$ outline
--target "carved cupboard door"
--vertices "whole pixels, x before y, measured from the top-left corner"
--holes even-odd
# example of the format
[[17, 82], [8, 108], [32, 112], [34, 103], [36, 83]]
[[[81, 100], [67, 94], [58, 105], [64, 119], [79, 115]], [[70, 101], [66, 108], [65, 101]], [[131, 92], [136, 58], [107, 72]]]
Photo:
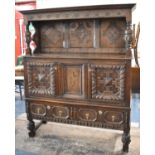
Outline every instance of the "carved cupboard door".
[[26, 79], [27, 85], [26, 84], [27, 90], [27, 95], [30, 96], [36, 96], [41, 97], [41, 96], [45, 97], [49, 97], [57, 95], [56, 94], [56, 87], [57, 89], [56, 82], [56, 78], [57, 74], [56, 70], [57, 64], [54, 62], [36, 62], [38, 61], [30, 62], [29, 61], [26, 63], [27, 71]]
[[123, 101], [125, 98], [125, 74], [126, 68], [124, 64], [116, 65], [96, 64], [92, 64], [89, 67], [90, 72], [91, 70], [91, 74], [89, 74], [91, 80], [90, 81], [90, 86], [91, 88], [90, 95], [92, 99], [103, 101]]

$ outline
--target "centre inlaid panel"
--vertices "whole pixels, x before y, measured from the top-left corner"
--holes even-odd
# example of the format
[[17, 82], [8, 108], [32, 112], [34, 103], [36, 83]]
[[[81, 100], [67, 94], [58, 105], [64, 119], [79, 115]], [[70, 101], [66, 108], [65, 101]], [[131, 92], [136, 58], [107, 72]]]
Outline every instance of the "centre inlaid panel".
[[62, 86], [63, 90], [62, 94], [64, 97], [68, 97], [75, 98], [73, 97], [83, 98], [85, 95], [84, 86], [85, 88], [84, 84], [85, 76], [84, 72], [85, 68], [85, 65], [81, 64], [77, 64], [73, 65], [64, 64], [60, 66], [62, 66]]

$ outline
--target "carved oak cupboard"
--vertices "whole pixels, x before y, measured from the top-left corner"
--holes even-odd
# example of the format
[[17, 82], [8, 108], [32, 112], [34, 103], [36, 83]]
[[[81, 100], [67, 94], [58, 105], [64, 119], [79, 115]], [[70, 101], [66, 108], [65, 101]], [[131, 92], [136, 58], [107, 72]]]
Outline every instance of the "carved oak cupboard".
[[123, 151], [127, 152], [130, 141], [130, 83], [131, 79], [130, 75], [131, 61], [131, 51], [130, 47], [132, 40], [131, 17], [131, 10], [134, 4], [123, 4], [121, 5], [108, 5], [96, 6], [78, 7], [62, 8], [44, 9], [27, 11], [23, 11], [26, 28], [26, 36], [27, 46], [26, 55], [24, 59], [25, 96], [27, 117], [29, 121], [28, 129], [30, 129], [29, 136], [33, 137], [37, 128], [34, 122], [34, 118], [40, 120], [44, 123], [48, 121], [72, 124], [94, 127], [115, 129], [123, 131], [122, 141], [123, 143]]

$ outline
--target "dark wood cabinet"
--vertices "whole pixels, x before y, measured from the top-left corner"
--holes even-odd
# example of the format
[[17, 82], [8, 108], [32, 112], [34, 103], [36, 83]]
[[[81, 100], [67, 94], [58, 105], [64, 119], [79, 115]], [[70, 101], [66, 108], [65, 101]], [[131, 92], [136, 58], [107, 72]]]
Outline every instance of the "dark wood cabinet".
[[45, 123], [45, 122], [49, 121], [103, 128], [107, 128], [121, 130], [123, 131], [122, 141], [123, 143], [123, 151], [127, 153], [130, 140], [130, 103], [131, 77], [130, 73], [131, 69], [131, 51], [130, 47], [132, 40], [131, 11], [134, 4], [124, 4], [120, 5], [108, 5], [96, 6], [78, 7], [45, 9], [26, 11], [22, 11], [27, 30], [26, 32], [27, 48], [26, 55], [24, 59], [25, 96], [27, 117], [29, 121], [29, 136], [34, 137], [36, 129], [34, 119], [38, 119]]

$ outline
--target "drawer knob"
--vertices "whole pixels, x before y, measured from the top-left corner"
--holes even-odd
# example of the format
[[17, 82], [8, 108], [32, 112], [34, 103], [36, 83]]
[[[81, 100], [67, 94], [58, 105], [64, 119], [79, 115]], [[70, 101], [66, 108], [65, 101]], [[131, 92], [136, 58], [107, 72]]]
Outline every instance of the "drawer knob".
[[61, 117], [63, 112], [61, 110], [59, 111], [58, 112], [59, 116]]
[[49, 106], [47, 106], [48, 111], [50, 109], [52, 108]]
[[102, 115], [104, 113], [100, 110], [98, 111], [99, 115]]

